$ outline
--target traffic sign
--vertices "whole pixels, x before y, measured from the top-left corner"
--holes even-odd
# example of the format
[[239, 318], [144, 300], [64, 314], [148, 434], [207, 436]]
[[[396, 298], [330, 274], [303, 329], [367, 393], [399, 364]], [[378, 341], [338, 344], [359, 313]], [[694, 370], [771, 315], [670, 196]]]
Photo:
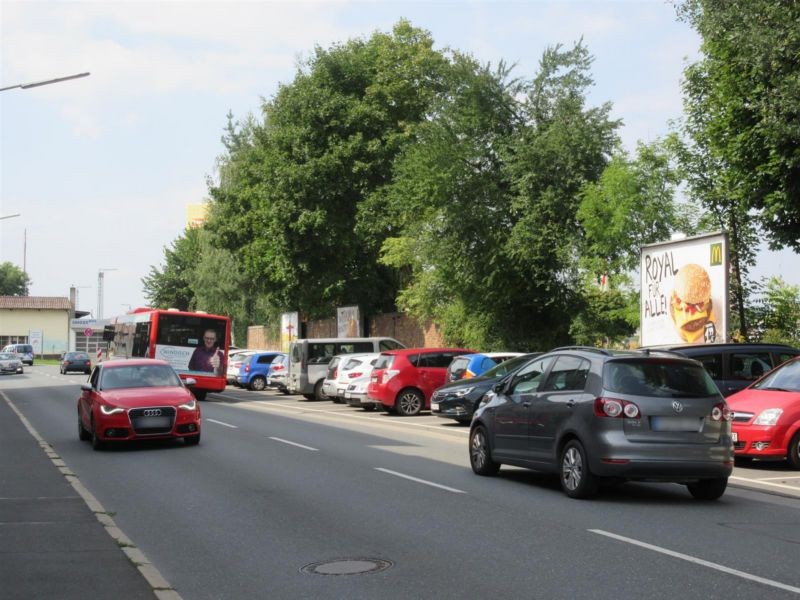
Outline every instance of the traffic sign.
[[92, 328], [88, 327], [84, 329], [84, 334], [86, 337], [90, 337], [92, 336], [94, 332]]

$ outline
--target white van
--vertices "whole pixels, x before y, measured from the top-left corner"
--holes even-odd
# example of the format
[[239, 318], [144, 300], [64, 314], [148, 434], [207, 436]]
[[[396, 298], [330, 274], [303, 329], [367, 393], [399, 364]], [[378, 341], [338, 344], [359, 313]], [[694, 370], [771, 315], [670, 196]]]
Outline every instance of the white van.
[[386, 337], [370, 337], [366, 338], [333, 338], [299, 339], [290, 344], [287, 386], [289, 393], [304, 395], [309, 400], [315, 399], [322, 400], [326, 399], [322, 386], [327, 373], [327, 365], [335, 355], [342, 354], [383, 352], [381, 351], [405, 348], [405, 346], [395, 339]]
[[19, 355], [24, 364], [33, 365], [34, 363], [34, 352], [32, 344], [20, 343], [6, 345], [2, 350], [2, 352], [10, 352]]

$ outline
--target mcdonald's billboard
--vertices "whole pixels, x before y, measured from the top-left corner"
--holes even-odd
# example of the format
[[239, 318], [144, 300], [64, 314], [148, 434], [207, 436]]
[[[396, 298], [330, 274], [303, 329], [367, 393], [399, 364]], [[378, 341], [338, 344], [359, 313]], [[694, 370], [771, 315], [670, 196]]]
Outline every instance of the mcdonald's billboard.
[[719, 343], [727, 341], [728, 317], [729, 310], [728, 289], [729, 260], [727, 235], [723, 232], [643, 246], [641, 250], [641, 345]]

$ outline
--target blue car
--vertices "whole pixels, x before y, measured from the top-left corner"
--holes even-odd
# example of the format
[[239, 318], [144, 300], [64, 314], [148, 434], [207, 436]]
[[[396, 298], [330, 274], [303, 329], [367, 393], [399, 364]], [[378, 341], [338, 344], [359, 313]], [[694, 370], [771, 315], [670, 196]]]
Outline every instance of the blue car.
[[237, 385], [251, 390], [258, 391], [264, 390], [267, 385], [267, 379], [271, 365], [276, 358], [284, 354], [277, 351], [267, 351], [265, 352], [258, 352], [245, 357], [242, 361], [237, 379]]
[[506, 360], [522, 355], [522, 353], [516, 352], [488, 352], [463, 355], [453, 359], [449, 366], [447, 371], [446, 382], [455, 381], [466, 378], [471, 378], [479, 376]]

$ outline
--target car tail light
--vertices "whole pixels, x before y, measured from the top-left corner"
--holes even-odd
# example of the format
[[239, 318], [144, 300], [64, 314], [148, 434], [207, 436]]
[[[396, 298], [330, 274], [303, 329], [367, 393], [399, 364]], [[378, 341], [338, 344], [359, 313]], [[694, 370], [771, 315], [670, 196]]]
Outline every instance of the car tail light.
[[334, 368], [331, 375], [330, 379], [336, 379], [338, 375], [338, 368]]
[[601, 417], [618, 418], [640, 418], [641, 414], [637, 405], [632, 402], [622, 400], [605, 398], [597, 398], [594, 402], [594, 410], [595, 416]]
[[351, 379], [360, 377], [364, 374], [361, 372], [352, 372], [347, 374], [348, 378], [352, 378]]
[[277, 371], [284, 370], [285, 367], [282, 365], [275, 365], [272, 369], [273, 371]]
[[712, 409], [711, 414], [712, 420], [717, 421], [728, 421], [728, 422], [733, 420], [733, 413], [726, 404], [725, 402], [716, 404]]
[[245, 364], [245, 373], [249, 373], [250, 371], [250, 365], [249, 362], [246, 366]]

